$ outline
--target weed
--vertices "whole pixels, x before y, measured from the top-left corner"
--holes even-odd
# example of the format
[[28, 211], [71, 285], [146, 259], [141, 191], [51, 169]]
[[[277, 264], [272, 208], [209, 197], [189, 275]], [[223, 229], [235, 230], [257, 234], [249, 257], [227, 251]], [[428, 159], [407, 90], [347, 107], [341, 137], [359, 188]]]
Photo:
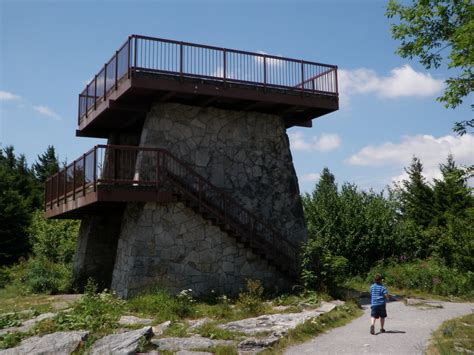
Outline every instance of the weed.
[[0, 329], [11, 327], [13, 327], [21, 325], [21, 318], [19, 314], [15, 312], [16, 313], [11, 313], [1, 314], [0, 317]]
[[13, 333], [8, 333], [1, 335], [0, 336], [0, 349], [7, 349], [16, 346], [25, 337], [27, 333], [11, 332]]
[[211, 338], [209, 339], [214, 339], [231, 340], [236, 339], [245, 334], [242, 333], [234, 332], [224, 329], [217, 327], [217, 322], [210, 322], [204, 324], [194, 331], [204, 337]]
[[261, 284], [261, 281], [248, 279], [246, 286], [246, 291], [239, 294], [237, 304], [244, 312], [250, 315], [256, 315], [263, 312], [265, 310], [265, 306], [263, 303], [263, 296], [264, 290]]
[[426, 353], [429, 355], [467, 353], [472, 353], [474, 350], [474, 342], [472, 341], [474, 338], [474, 313], [446, 321], [434, 332]]

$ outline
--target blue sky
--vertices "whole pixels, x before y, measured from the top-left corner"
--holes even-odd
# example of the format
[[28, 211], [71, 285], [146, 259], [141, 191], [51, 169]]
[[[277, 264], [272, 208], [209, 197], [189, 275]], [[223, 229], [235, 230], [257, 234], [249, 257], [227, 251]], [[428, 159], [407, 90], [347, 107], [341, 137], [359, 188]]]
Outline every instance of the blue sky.
[[13, 144], [18, 153], [25, 153], [30, 164], [51, 144], [55, 146], [61, 159], [73, 160], [101, 140], [75, 137], [78, 95], [87, 82], [131, 33], [268, 53], [339, 65], [340, 71], [341, 107], [339, 111], [313, 121], [313, 128], [293, 128], [289, 130], [294, 161], [302, 191], [310, 191], [323, 167], [329, 167], [339, 182], [353, 182], [364, 188], [381, 189], [395, 178], [400, 176], [413, 155], [420, 156], [425, 165], [427, 178], [435, 177], [439, 163], [450, 153], [462, 164], [474, 164], [474, 136], [456, 137], [451, 132], [453, 122], [470, 118], [472, 114], [468, 103], [455, 110], [448, 110], [435, 100], [442, 90], [442, 81], [450, 75], [445, 66], [428, 72], [416, 62], [403, 59], [394, 54], [397, 44], [390, 36], [390, 21], [384, 17], [385, 1], [187, 1], [44, 1], [0, 0], [0, 144]]

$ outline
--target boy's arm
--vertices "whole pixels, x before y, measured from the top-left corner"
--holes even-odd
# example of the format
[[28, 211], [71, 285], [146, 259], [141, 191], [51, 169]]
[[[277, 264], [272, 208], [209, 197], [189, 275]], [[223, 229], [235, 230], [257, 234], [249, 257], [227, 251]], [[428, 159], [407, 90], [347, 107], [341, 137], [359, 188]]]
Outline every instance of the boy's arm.
[[383, 293], [384, 297], [387, 301], [390, 299], [390, 294], [389, 296], [387, 288], [384, 287]]

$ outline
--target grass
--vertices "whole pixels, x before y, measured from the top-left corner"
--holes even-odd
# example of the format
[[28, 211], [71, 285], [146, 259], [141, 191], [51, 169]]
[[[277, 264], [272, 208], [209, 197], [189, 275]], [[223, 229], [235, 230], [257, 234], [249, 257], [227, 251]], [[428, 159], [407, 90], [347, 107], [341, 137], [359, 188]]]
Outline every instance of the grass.
[[472, 353], [474, 350], [474, 314], [472, 313], [468, 315], [446, 321], [434, 332], [430, 342], [430, 344], [426, 352], [427, 355], [443, 355], [465, 353]]
[[354, 319], [364, 314], [357, 304], [352, 302], [349, 302], [342, 306], [339, 306], [335, 309], [316, 318], [311, 319], [289, 331], [287, 335], [279, 340], [275, 345], [258, 354], [266, 355], [275, 354], [282, 354], [285, 348], [304, 342], [330, 329], [342, 326], [348, 323]]
[[44, 313], [50, 311], [52, 308], [52, 302], [54, 301], [54, 297], [47, 295], [21, 295], [16, 287], [10, 285], [0, 290], [0, 313], [18, 312], [28, 310], [32, 310], [38, 313]]

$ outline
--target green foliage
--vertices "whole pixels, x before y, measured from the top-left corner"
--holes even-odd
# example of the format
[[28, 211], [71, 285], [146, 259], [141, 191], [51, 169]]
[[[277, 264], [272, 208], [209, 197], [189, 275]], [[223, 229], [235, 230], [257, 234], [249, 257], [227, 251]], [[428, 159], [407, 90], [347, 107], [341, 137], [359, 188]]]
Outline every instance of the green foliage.
[[217, 322], [209, 322], [204, 324], [195, 330], [196, 333], [208, 338], [213, 339], [232, 340], [237, 338], [243, 334], [235, 332], [217, 327]]
[[239, 293], [238, 297], [237, 306], [250, 315], [257, 315], [265, 310], [265, 306], [263, 302], [263, 296], [264, 290], [260, 280], [254, 280], [248, 279], [246, 285], [246, 291]]
[[322, 245], [320, 239], [311, 239], [303, 249], [302, 256], [302, 271], [301, 278], [306, 289], [313, 289], [332, 292], [336, 289], [337, 285], [345, 279], [348, 266], [348, 260], [341, 256], [332, 255], [326, 246]]
[[25, 335], [22, 333], [16, 332], [12, 332], [14, 333], [8, 333], [1, 335], [0, 336], [0, 349], [7, 349], [13, 347], [14, 347], [20, 343]]
[[98, 333], [102, 333], [106, 332], [110, 329], [116, 327], [119, 318], [125, 307], [125, 302], [106, 290], [100, 293], [96, 293], [97, 286], [89, 279], [84, 295], [79, 301], [75, 303], [71, 311], [65, 312], [59, 312], [53, 321], [57, 331], [86, 329]]
[[17, 326], [21, 325], [21, 318], [19, 314], [17, 313], [8, 313], [4, 314], [0, 314], [0, 329]]
[[366, 284], [372, 283], [374, 274], [381, 273], [384, 277], [384, 283], [389, 287], [411, 290], [418, 290], [422, 292], [445, 296], [451, 295], [456, 296], [463, 295], [474, 296], [474, 272], [470, 271], [465, 272], [445, 266], [441, 261], [432, 258], [427, 260], [416, 260], [412, 262], [403, 263], [395, 262], [389, 262], [376, 266], [367, 273]]
[[[333, 176], [326, 167], [321, 174], [321, 179], [311, 194], [306, 194], [302, 199], [310, 240], [305, 250], [303, 276], [312, 278], [317, 269], [325, 265], [326, 271], [322, 270], [318, 279], [325, 278], [324, 273], [330, 272], [330, 263], [344, 271], [344, 259], [348, 259], [348, 273], [355, 274], [364, 271], [378, 260], [391, 256], [394, 252], [393, 248], [395, 244], [394, 235], [394, 227], [398, 221], [398, 217], [395, 204], [385, 199], [382, 194], [377, 194], [371, 191], [367, 192], [359, 191], [355, 185], [345, 183], [339, 192]], [[318, 265], [310, 266], [311, 262], [318, 263]], [[326, 283], [330, 280], [326, 276]], [[318, 240], [312, 244], [312, 240]], [[323, 256], [323, 260], [317, 260]]]
[[175, 297], [163, 290], [158, 290], [133, 297], [127, 303], [127, 307], [129, 311], [153, 317], [157, 321], [175, 320], [184, 317], [192, 316], [196, 310], [196, 305], [194, 300], [191, 295], [189, 290], [185, 290]]
[[[446, 87], [443, 95], [437, 99], [445, 103], [446, 107], [454, 108], [461, 104], [466, 96], [473, 92], [474, 84], [474, 6], [470, 0], [414, 0], [411, 5], [405, 6], [394, 0], [390, 0], [388, 5], [386, 14], [388, 18], [399, 17], [399, 23], [391, 25], [392, 38], [402, 41], [396, 53], [405, 58], [411, 58], [418, 57], [421, 64], [428, 69], [432, 67], [439, 67], [445, 58], [443, 56], [443, 50], [449, 47], [448, 68], [455, 69], [456, 75], [446, 80]], [[456, 123], [454, 130], [461, 134], [466, 133], [468, 127], [474, 127], [474, 118], [470, 120]]]
[[426, 182], [422, 174], [423, 172], [423, 166], [421, 162], [417, 157], [413, 157], [411, 164], [408, 168], [404, 169], [408, 175], [408, 179], [403, 181], [403, 186], [400, 190], [401, 208], [403, 214], [406, 219], [412, 220], [415, 224], [426, 228], [431, 222], [435, 214], [434, 207], [434, 194], [431, 188]]
[[474, 313], [472, 313], [467, 315], [446, 321], [433, 333], [431, 341], [426, 353], [428, 355], [447, 355], [461, 353], [472, 353], [474, 350]]
[[58, 263], [53, 262], [43, 257], [39, 257], [35, 258], [29, 258], [27, 266], [27, 272], [24, 279], [25, 283], [26, 291], [32, 293], [51, 293], [49, 294], [65, 293], [71, 290], [72, 284], [72, 272], [70, 264]]
[[32, 250], [34, 255], [43, 257], [52, 262], [66, 264], [71, 263], [74, 255], [76, 241], [80, 225], [79, 220], [48, 220], [44, 218], [42, 211], [37, 210], [33, 213], [31, 223], [28, 231], [29, 239], [32, 246]]
[[38, 160], [34, 163], [32, 167], [36, 178], [40, 183], [44, 183], [49, 177], [58, 172], [59, 168], [59, 163], [56, 154], [54, 146], [48, 146], [46, 152], [38, 156]]

